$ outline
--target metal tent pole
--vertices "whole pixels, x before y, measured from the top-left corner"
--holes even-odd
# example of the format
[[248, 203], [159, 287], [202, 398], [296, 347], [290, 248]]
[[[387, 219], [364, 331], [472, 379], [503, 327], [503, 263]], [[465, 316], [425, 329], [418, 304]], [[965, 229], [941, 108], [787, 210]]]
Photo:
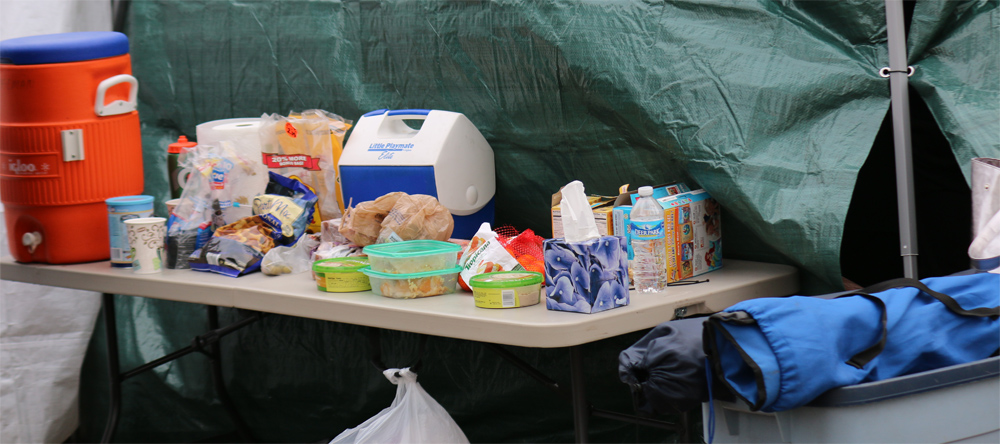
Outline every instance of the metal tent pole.
[[889, 69], [882, 71], [888, 73], [890, 87], [894, 142], [896, 178], [900, 236], [900, 253], [903, 259], [904, 277], [917, 278], [917, 249], [915, 203], [908, 90], [908, 77], [910, 70], [907, 64], [906, 42], [903, 4], [902, 0], [885, 0], [888, 41]]

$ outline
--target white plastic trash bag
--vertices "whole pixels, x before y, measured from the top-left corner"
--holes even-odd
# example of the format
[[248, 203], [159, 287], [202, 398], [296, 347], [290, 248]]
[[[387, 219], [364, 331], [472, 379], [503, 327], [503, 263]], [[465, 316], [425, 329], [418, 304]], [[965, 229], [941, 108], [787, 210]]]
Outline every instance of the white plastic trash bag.
[[992, 158], [973, 158], [971, 172], [973, 235], [974, 239], [968, 251], [974, 267], [979, 270], [1000, 274], [1000, 159]]
[[416, 380], [417, 374], [404, 367], [404, 369], [388, 369], [383, 372], [387, 379], [397, 386], [396, 396], [391, 405], [355, 428], [346, 430], [333, 439], [330, 444], [377, 443], [470, 443], [463, 432], [443, 407], [426, 392]]

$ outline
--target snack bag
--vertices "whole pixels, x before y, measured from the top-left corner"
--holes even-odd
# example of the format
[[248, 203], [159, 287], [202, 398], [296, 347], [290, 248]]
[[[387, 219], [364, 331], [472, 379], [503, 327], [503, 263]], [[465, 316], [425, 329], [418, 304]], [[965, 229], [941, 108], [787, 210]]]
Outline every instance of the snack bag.
[[376, 243], [381, 230], [383, 221], [400, 197], [407, 194], [402, 192], [394, 192], [382, 196], [373, 201], [362, 202], [353, 208], [349, 207], [345, 212], [339, 232], [352, 242], [361, 247]]
[[306, 227], [313, 214], [316, 196], [300, 182], [270, 172], [270, 181], [267, 188], [267, 194], [255, 197], [253, 201], [253, 214], [262, 218], [271, 228], [271, 234], [277, 245], [293, 245], [306, 231]]
[[193, 270], [213, 272], [233, 277], [237, 277], [260, 269], [261, 260], [268, 251], [275, 246], [271, 234], [271, 229], [263, 219], [258, 216], [251, 216], [218, 228], [206, 245], [196, 251], [188, 258], [188, 262]]
[[276, 114], [263, 115], [259, 131], [263, 164], [271, 171], [286, 177], [294, 176], [299, 179], [314, 191], [318, 198], [315, 214], [313, 232], [319, 232], [319, 221], [341, 217], [342, 204], [338, 204], [338, 196], [336, 192], [337, 174], [335, 155], [342, 151], [343, 138], [352, 123], [339, 116], [322, 110], [307, 110], [300, 113], [292, 113], [287, 117]]
[[461, 253], [459, 265], [462, 269], [459, 276], [459, 282], [462, 288], [468, 291], [472, 291], [468, 283], [471, 278], [479, 274], [498, 271], [524, 271], [525, 269], [518, 261], [502, 244], [496, 233], [492, 230], [489, 223], [484, 222], [467, 246]]
[[449, 210], [439, 203], [435, 197], [427, 195], [411, 195], [403, 194], [397, 200], [390, 211], [382, 221], [380, 233], [375, 243], [393, 242], [424, 239], [447, 241], [450, 237], [454, 228], [454, 220]]

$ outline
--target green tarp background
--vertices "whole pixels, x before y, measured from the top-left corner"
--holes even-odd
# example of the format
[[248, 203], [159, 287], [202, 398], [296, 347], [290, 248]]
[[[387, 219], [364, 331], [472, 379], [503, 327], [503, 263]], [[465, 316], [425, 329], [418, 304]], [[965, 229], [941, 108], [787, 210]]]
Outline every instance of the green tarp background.
[[[889, 106], [888, 81], [876, 73], [888, 63], [882, 1], [558, 1], [209, 1], [133, 1], [127, 21], [135, 77], [139, 79], [147, 194], [167, 199], [165, 148], [181, 134], [193, 136], [197, 124], [211, 120], [321, 108], [354, 120], [367, 111], [383, 108], [431, 108], [462, 112], [479, 128], [494, 149], [497, 169], [496, 221], [549, 234], [549, 196], [570, 180], [580, 179], [591, 194], [615, 194], [620, 184], [644, 185], [681, 180], [709, 191], [724, 207], [725, 257], [792, 264], [801, 270], [803, 293], [814, 294], [841, 289], [840, 244], [854, 183]], [[317, 441], [356, 425], [390, 403], [393, 387], [368, 365], [363, 328], [274, 315], [224, 341], [227, 384], [259, 439], [267, 441]], [[967, 176], [969, 158], [1000, 154], [1000, 106], [998, 1], [920, 1], [915, 5], [908, 43], [911, 63], [918, 69], [910, 81], [926, 100]], [[539, 385], [476, 344], [433, 337], [420, 381], [453, 415], [473, 441], [564, 441], [573, 439], [568, 404], [548, 398]], [[126, 382], [119, 441], [174, 441], [199, 439], [232, 430], [212, 393], [205, 360], [191, 356]], [[118, 303], [123, 370], [185, 345], [206, 326], [203, 307], [120, 296]], [[639, 336], [588, 344], [590, 387], [597, 403], [630, 410], [626, 387], [616, 379], [616, 354]], [[105, 416], [103, 350], [94, 340], [84, 370], [81, 436], [97, 437]], [[516, 350], [557, 377], [567, 378], [565, 350]], [[635, 440], [633, 427], [594, 421], [598, 441]], [[393, 343], [404, 358], [416, 348], [412, 335], [398, 334]], [[652, 432], [641, 439], [670, 440], [672, 435]], [[226, 320], [237, 319], [237, 312], [222, 310]]]

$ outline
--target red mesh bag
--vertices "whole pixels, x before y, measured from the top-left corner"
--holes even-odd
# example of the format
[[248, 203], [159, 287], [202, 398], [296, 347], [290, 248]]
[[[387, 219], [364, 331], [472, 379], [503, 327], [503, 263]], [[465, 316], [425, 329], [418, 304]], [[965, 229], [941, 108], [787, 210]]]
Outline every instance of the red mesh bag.
[[532, 229], [527, 229], [519, 233], [513, 226], [501, 226], [494, 230], [497, 234], [501, 244], [526, 270], [535, 272], [544, 273], [544, 257], [542, 247], [543, 238], [535, 234]]

